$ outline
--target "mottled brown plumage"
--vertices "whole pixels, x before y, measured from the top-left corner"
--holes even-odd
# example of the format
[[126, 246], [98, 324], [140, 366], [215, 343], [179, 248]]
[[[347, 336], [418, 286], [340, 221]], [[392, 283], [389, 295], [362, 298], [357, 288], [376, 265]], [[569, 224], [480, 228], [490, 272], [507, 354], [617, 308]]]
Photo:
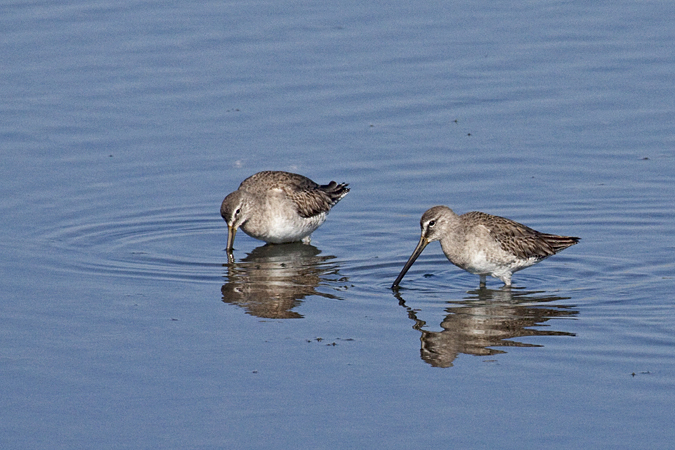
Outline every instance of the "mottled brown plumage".
[[309, 243], [311, 233], [317, 229], [325, 220], [329, 210], [350, 191], [346, 183], [339, 184], [333, 181], [326, 185], [319, 185], [308, 178], [298, 174], [280, 171], [264, 171], [255, 174], [244, 180], [237, 190], [228, 195], [221, 204], [221, 215], [228, 225], [228, 237], [227, 250], [231, 252], [237, 229], [240, 228], [250, 236], [269, 243], [302, 242]]
[[533, 257], [544, 259], [578, 242], [579, 238], [542, 233], [510, 219], [481, 212], [474, 211], [458, 216], [469, 223], [482, 225], [488, 228], [492, 237], [499, 243], [503, 249], [519, 258], [526, 258]]
[[303, 175], [280, 171], [262, 171], [251, 176], [242, 182], [238, 190], [243, 190], [261, 196], [268, 195], [269, 191], [276, 189], [280, 189], [292, 203], [301, 217], [308, 218], [324, 212], [328, 212], [349, 190], [346, 184], [339, 184], [333, 181], [326, 185], [320, 185]]
[[480, 276], [483, 285], [487, 275], [498, 278], [504, 282], [506, 286], [510, 286], [512, 274], [541, 261], [578, 242], [580, 238], [542, 233], [524, 225], [509, 219], [480, 212], [470, 212], [459, 216], [446, 206], [435, 206], [424, 213], [420, 222], [422, 233], [418, 245], [392, 286], [397, 287], [401, 280], [428, 243], [439, 240], [444, 253], [452, 263], [463, 269]]

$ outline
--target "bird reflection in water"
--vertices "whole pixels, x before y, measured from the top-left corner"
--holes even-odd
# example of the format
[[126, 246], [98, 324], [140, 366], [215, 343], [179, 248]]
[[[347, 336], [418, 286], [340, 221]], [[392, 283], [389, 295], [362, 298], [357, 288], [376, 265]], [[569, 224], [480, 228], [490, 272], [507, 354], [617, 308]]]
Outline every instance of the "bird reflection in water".
[[304, 317], [293, 309], [300, 305], [305, 297], [313, 295], [333, 299], [340, 299], [336, 296], [317, 291], [317, 287], [329, 283], [346, 281], [338, 274], [339, 265], [330, 262], [335, 256], [320, 256], [320, 250], [310, 244], [293, 243], [277, 245], [270, 244], [257, 247], [239, 262], [230, 261], [223, 266], [227, 269], [226, 282], [221, 289], [223, 302], [239, 306], [245, 309], [247, 314], [263, 318], [284, 319], [301, 318]]
[[421, 332], [421, 358], [430, 365], [443, 368], [452, 367], [454, 359], [461, 353], [470, 355], [488, 356], [507, 352], [492, 347], [540, 347], [541, 345], [519, 342], [511, 339], [527, 336], [575, 336], [575, 334], [563, 331], [543, 330], [536, 329], [552, 318], [572, 318], [579, 312], [563, 305], [545, 305], [546, 303], [569, 298], [546, 295], [541, 292], [519, 292], [509, 289], [492, 290], [484, 288], [468, 292], [464, 300], [448, 302], [451, 306], [445, 309], [448, 314], [440, 324], [442, 331], [430, 331], [424, 330], [426, 323], [418, 318], [415, 310], [406, 305], [400, 294], [396, 294], [400, 305], [406, 309], [410, 319], [414, 321], [413, 328]]

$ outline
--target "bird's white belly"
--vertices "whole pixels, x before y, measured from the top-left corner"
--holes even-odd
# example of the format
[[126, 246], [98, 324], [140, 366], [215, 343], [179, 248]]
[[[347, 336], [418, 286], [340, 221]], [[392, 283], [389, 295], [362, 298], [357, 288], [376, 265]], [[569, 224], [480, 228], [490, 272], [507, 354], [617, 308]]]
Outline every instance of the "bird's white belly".
[[463, 268], [473, 274], [490, 275], [499, 277], [507, 273], [512, 273], [530, 266], [538, 261], [534, 258], [520, 259], [506, 253], [502, 255], [488, 255], [484, 250], [479, 250], [472, 254], [467, 265]]
[[463, 268], [471, 273], [476, 274], [490, 274], [494, 272], [494, 270], [498, 269], [499, 265], [494, 263], [493, 261], [489, 261], [485, 252], [481, 250], [472, 254], [466, 265]]
[[247, 227], [245, 223], [242, 227], [243, 231], [253, 237], [269, 243], [276, 243], [276, 244], [302, 241], [320, 226], [326, 220], [326, 214], [321, 214], [308, 218], [304, 218], [296, 215], [291, 217], [284, 215], [279, 215], [268, 217], [265, 227]]

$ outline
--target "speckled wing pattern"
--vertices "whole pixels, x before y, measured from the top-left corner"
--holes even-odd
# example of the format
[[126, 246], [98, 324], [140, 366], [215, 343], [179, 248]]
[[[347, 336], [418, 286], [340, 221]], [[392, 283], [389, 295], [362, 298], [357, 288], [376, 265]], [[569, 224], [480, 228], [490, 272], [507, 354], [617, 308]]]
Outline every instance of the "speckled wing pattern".
[[299, 215], [306, 218], [314, 216], [318, 214], [327, 212], [345, 195], [350, 191], [345, 184], [339, 184], [333, 181], [326, 185], [319, 186], [310, 181], [313, 186], [288, 192], [289, 196], [296, 205]]
[[470, 221], [481, 224], [487, 228], [490, 234], [500, 245], [503, 249], [519, 258], [525, 259], [529, 258], [544, 259], [578, 242], [579, 238], [542, 233], [524, 225], [509, 219], [480, 212], [471, 212], [464, 214]]
[[308, 178], [298, 174], [278, 171], [267, 171], [258, 173], [241, 182], [240, 189], [251, 190], [261, 185], [256, 184], [257, 178], [264, 178], [266, 189], [280, 189], [296, 206], [299, 215], [305, 218], [309, 218], [321, 213], [325, 213], [350, 191], [346, 184], [339, 184], [333, 181], [326, 185], [319, 185]]

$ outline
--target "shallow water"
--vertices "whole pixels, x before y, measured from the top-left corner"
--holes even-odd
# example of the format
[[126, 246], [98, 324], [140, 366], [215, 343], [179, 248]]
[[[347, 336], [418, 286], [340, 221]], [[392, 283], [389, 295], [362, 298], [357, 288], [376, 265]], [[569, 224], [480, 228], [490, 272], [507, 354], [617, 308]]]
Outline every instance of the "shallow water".
[[[0, 263], [3, 292], [0, 433], [5, 448], [262, 448], [401, 448], [449, 445], [460, 448], [670, 448], [675, 437], [674, 271], [675, 161], [672, 135], [675, 7], [666, 2], [529, 3], [453, 2], [379, 4], [343, 1], [328, 6], [303, 2], [100, 2], [15, 3], [2, 6], [0, 165]], [[581, 243], [514, 276], [514, 289], [504, 290], [496, 279], [480, 290], [477, 277], [451, 266], [436, 243], [426, 249], [394, 293], [389, 287], [419, 240], [419, 217], [428, 207], [445, 203], [459, 213], [478, 210], [511, 218], [545, 232], [581, 236]], [[227, 264], [225, 225], [218, 213], [221, 199], [250, 174], [267, 169], [295, 171], [320, 182], [349, 182], [352, 189], [313, 236], [311, 245], [267, 246], [238, 232], [234, 264]]]

